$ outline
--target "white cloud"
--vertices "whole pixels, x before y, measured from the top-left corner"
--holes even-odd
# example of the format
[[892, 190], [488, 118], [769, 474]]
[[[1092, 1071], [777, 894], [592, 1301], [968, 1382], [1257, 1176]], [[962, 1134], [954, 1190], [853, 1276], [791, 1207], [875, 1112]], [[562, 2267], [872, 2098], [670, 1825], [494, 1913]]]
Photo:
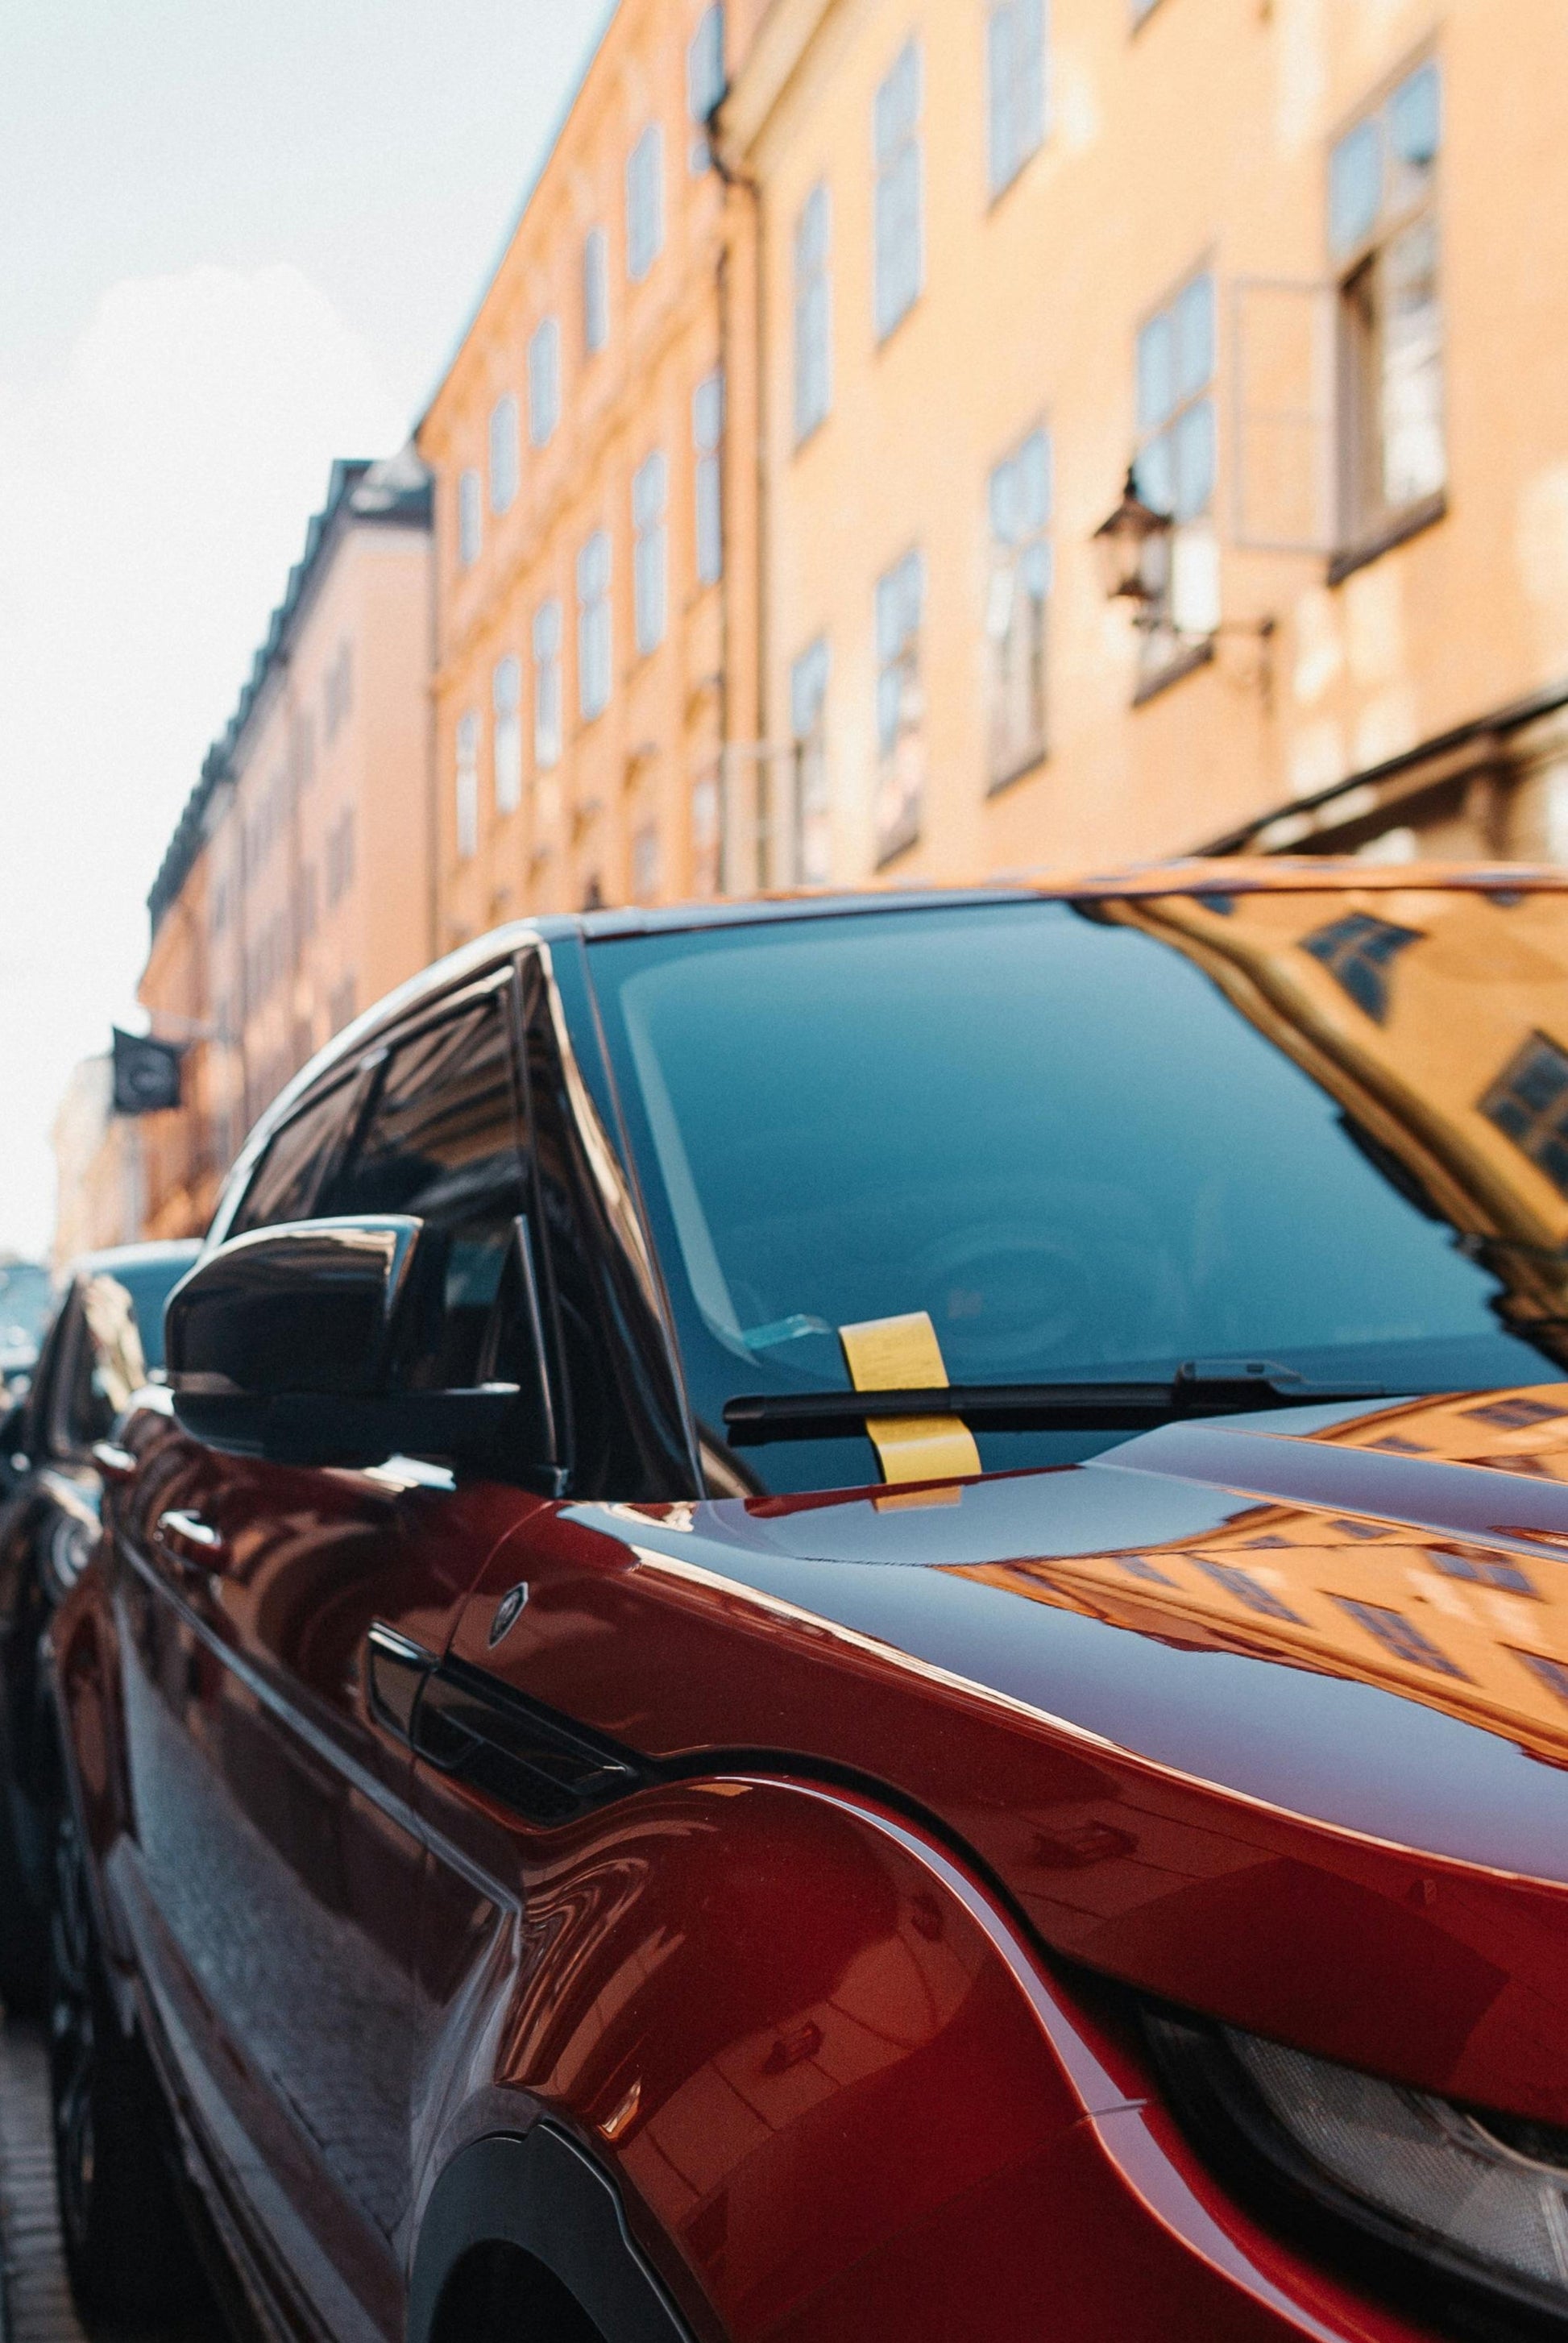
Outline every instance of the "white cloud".
[[274, 266], [246, 273], [212, 266], [116, 284], [103, 298], [59, 377], [22, 390], [0, 384], [0, 1242], [36, 1249], [47, 1242], [54, 1203], [48, 1125], [73, 1061], [106, 1044], [110, 1019], [128, 1007], [146, 943], [144, 898], [207, 743], [225, 723], [336, 457], [388, 453], [407, 429], [369, 357], [316, 287], [294, 266]]

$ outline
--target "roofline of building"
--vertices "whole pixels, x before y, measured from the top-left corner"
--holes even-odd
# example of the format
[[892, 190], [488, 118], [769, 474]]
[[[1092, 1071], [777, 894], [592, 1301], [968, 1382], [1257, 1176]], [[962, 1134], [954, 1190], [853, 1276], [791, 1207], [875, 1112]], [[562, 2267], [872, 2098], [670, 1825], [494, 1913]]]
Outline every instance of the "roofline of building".
[[481, 289], [466, 314], [462, 326], [413, 427], [414, 439], [417, 442], [475, 330], [525, 222], [528, 211], [562, 143], [572, 116], [603, 49], [618, 10], [619, 0], [606, 0], [600, 21], [585, 44], [580, 64], [547, 135], [537, 163], [498, 243], [493, 261], [481, 280]]
[[[1424, 765], [1443, 763], [1493, 739], [1501, 739], [1545, 717], [1568, 708], [1568, 681], [1559, 681], [1432, 737], [1398, 754], [1354, 771], [1314, 793], [1288, 799], [1220, 837], [1191, 849], [1196, 858], [1229, 858], [1261, 847], [1266, 832], [1278, 824], [1290, 834], [1279, 839], [1281, 848], [1296, 845], [1315, 829], [1331, 829], [1336, 804], [1362, 789], [1374, 792], [1417, 771]], [[1434, 774], [1433, 781], [1452, 779], [1451, 772]], [[1319, 818], [1326, 811], [1332, 818], [1327, 823]], [[1369, 802], [1367, 815], [1379, 809]]]
[[325, 504], [308, 521], [301, 558], [290, 568], [283, 599], [272, 611], [266, 638], [254, 655], [251, 669], [227, 726], [204, 756], [199, 778], [186, 799], [146, 900], [153, 937], [181, 890], [206, 837], [208, 810], [217, 788], [235, 778], [234, 759], [271, 675], [285, 666], [304, 616], [345, 534], [354, 527], [412, 526], [426, 529], [430, 527], [432, 495], [428, 476], [398, 475], [396, 457], [382, 465], [368, 458], [337, 458], [331, 465]]

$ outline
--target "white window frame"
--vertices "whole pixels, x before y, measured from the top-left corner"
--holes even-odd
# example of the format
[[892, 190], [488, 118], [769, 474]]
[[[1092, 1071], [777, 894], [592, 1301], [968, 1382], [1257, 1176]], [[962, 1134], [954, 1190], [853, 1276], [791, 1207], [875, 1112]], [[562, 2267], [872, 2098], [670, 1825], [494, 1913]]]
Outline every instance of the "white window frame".
[[500, 395], [492, 407], [488, 425], [489, 499], [491, 512], [498, 517], [508, 511], [516, 498], [520, 485], [518, 401], [515, 394], [509, 390]]
[[531, 641], [534, 667], [534, 758], [537, 769], [547, 772], [559, 762], [563, 749], [562, 700], [562, 604], [558, 597], [549, 597], [537, 607], [532, 622]]
[[578, 674], [579, 715], [585, 723], [594, 721], [609, 705], [613, 679], [613, 629], [611, 603], [612, 552], [609, 532], [602, 527], [593, 531], [578, 551], [576, 570], [578, 599]]
[[529, 442], [534, 448], [546, 447], [557, 428], [560, 412], [560, 336], [558, 317], [552, 313], [539, 321], [528, 341], [527, 358]]
[[925, 256], [922, 125], [923, 106], [923, 56], [920, 38], [912, 34], [901, 47], [876, 92], [873, 106], [873, 155], [875, 173], [873, 241], [873, 307], [876, 339], [885, 342], [914, 306], [924, 287]]
[[636, 284], [647, 278], [664, 246], [664, 169], [662, 126], [655, 119], [646, 126], [627, 157], [625, 174], [627, 271], [628, 279]]
[[645, 656], [656, 649], [664, 639], [667, 627], [668, 510], [668, 464], [663, 449], [655, 447], [633, 474], [631, 495], [634, 541], [633, 571], [634, 633], [638, 653]]
[[926, 619], [926, 586], [923, 553], [918, 546], [908, 550], [878, 578], [875, 593], [876, 711], [878, 765], [875, 817], [875, 853], [879, 868], [907, 850], [921, 834], [924, 809], [924, 712], [920, 652]]
[[993, 201], [1007, 190], [1044, 142], [1047, 116], [1049, 0], [990, 0], [986, 28], [988, 186]]
[[827, 748], [827, 700], [831, 683], [831, 653], [827, 636], [819, 635], [790, 663], [789, 704], [794, 769], [791, 882], [807, 885], [829, 883], [832, 876], [831, 796]]
[[515, 653], [507, 653], [497, 664], [492, 674], [492, 767], [494, 800], [497, 813], [503, 816], [517, 810], [522, 801], [523, 763], [521, 702], [521, 661]]
[[692, 395], [692, 410], [695, 575], [703, 588], [716, 584], [722, 575], [724, 554], [722, 472], [725, 417], [724, 377], [717, 367], [697, 383]]
[[480, 719], [477, 710], [469, 709], [459, 715], [456, 729], [455, 783], [456, 843], [458, 860], [469, 860], [477, 853], [479, 805], [478, 777]]
[[466, 467], [460, 471], [457, 485], [457, 553], [459, 567], [472, 567], [479, 559], [483, 548], [483, 488], [479, 470], [474, 467]]
[[[1442, 296], [1443, 267], [1440, 198], [1445, 91], [1441, 61], [1430, 52], [1408, 63], [1335, 138], [1331, 148], [1328, 239], [1337, 288], [1341, 400], [1338, 438], [1340, 544], [1352, 552], [1413, 517], [1442, 507], [1449, 481], [1446, 335]], [[1375, 174], [1365, 217], [1336, 221], [1343, 160], [1357, 147], [1372, 156]], [[1419, 156], [1401, 152], [1400, 106], [1425, 82], [1431, 88], [1431, 145]], [[1401, 350], [1396, 297], [1402, 256], [1406, 262], [1406, 287], [1422, 272], [1434, 288], [1423, 309], [1425, 349], [1406, 300]], [[1402, 435], [1405, 478], [1392, 476]]]
[[832, 407], [831, 259], [832, 214], [830, 188], [824, 178], [811, 187], [797, 217], [793, 236], [793, 423], [796, 446], [802, 445], [828, 417]]
[[[1048, 674], [1052, 558], [1052, 447], [1050, 431], [1041, 423], [1030, 431], [993, 466], [988, 477], [986, 510], [990, 578], [987, 609], [988, 788], [994, 793], [1036, 766], [1047, 753], [1049, 716]], [[1014, 721], [1019, 701], [1033, 703]], [[1020, 676], [1020, 659], [1029, 671]]]
[[591, 356], [606, 346], [609, 332], [609, 276], [608, 234], [603, 225], [594, 225], [585, 235], [582, 254], [582, 327], [584, 354]]

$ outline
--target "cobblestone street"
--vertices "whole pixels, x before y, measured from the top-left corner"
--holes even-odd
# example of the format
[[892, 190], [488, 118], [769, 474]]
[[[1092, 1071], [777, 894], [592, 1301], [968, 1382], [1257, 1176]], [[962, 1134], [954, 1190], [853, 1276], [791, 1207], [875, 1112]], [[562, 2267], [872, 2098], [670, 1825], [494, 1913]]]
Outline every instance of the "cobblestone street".
[[70, 2299], [57, 2227], [45, 2044], [38, 2028], [10, 2020], [0, 2027], [0, 2343], [88, 2343]]

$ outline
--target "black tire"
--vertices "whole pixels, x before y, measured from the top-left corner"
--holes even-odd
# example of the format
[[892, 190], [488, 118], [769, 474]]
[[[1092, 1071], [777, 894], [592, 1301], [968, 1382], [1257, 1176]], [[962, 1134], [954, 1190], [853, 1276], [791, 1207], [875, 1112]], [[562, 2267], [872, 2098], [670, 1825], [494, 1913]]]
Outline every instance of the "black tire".
[[61, 2236], [72, 2292], [83, 2318], [160, 2329], [184, 2321], [207, 2298], [204, 2278], [178, 2201], [171, 2167], [172, 2126], [145, 2046], [121, 2028], [107, 1991], [92, 1919], [82, 1854], [73, 1821], [65, 1817], [58, 1827], [55, 1903], [51, 1931], [50, 2078]]
[[42, 1819], [13, 1781], [0, 1779], [0, 2001], [11, 2015], [41, 2019], [47, 2012], [49, 1998], [48, 1926], [37, 1901], [32, 1867], [22, 1853], [24, 1842], [42, 1825]]

